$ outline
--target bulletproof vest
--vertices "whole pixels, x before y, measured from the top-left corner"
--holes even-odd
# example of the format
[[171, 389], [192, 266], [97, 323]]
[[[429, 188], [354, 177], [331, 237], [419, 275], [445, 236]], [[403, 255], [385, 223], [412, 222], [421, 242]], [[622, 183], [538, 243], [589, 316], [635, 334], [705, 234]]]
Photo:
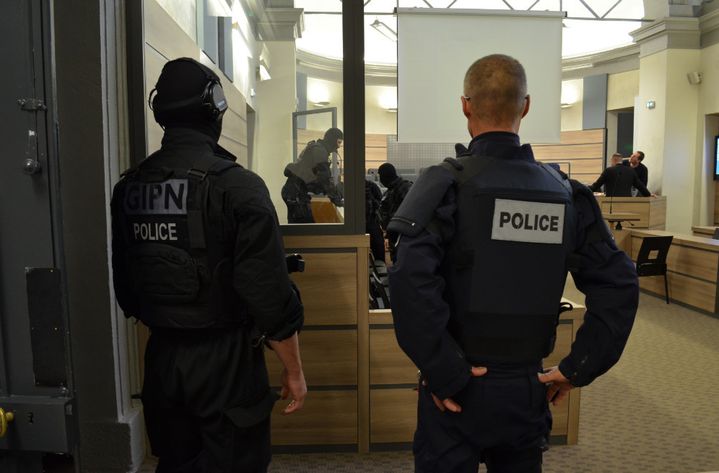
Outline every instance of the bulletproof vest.
[[550, 353], [554, 344], [559, 306], [567, 274], [567, 258], [574, 248], [576, 221], [570, 185], [556, 171], [542, 164], [518, 159], [503, 159], [484, 156], [468, 156], [459, 159], [460, 166], [444, 165], [456, 174], [457, 209], [455, 231], [441, 269], [447, 283], [445, 291], [452, 293], [446, 299], [453, 304], [449, 329], [471, 362], [494, 363], [531, 363], [539, 361]]
[[133, 298], [123, 306], [138, 308], [136, 313], [131, 314], [150, 327], [188, 329], [230, 326], [242, 323], [241, 305], [232, 286], [232, 250], [234, 241], [217, 230], [223, 228], [221, 218], [211, 211], [209, 198], [213, 189], [213, 184], [220, 174], [237, 165], [231, 161], [212, 156], [199, 160], [189, 169], [153, 167], [151, 157], [125, 174], [119, 225], [127, 250], [125, 259], [128, 291], [126, 297]]

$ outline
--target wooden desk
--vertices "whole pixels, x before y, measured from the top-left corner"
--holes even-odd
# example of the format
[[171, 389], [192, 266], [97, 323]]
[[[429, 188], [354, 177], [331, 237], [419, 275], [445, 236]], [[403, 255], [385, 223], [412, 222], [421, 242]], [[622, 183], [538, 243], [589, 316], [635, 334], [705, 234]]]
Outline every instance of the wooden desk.
[[609, 214], [611, 204], [612, 213], [632, 213], [639, 214], [640, 219], [633, 224], [633, 228], [664, 229], [666, 220], [666, 196], [650, 197], [612, 197], [596, 196], [597, 200], [602, 210], [603, 214]]
[[[417, 369], [401, 350], [396, 341], [390, 310], [371, 310], [369, 317], [370, 339], [370, 358], [369, 362], [370, 382], [370, 444], [372, 449], [385, 450], [392, 445], [411, 443], [416, 426], [417, 392]], [[551, 406], [553, 418], [552, 440], [557, 443], [576, 444], [578, 439], [579, 411], [581, 389], [573, 389], [568, 398], [557, 406]], [[544, 362], [547, 367], [556, 365], [568, 354], [577, 330], [583, 319], [584, 307], [573, 302], [574, 309], [561, 315], [557, 331], [557, 341], [554, 350]]]
[[[679, 234], [664, 231], [652, 230], [631, 230], [632, 243], [631, 248], [631, 258], [635, 261], [644, 237], [659, 236], [673, 236], [672, 244], [667, 258], [670, 299], [680, 302], [704, 312], [715, 314], [719, 312], [718, 282], [719, 278], [719, 240], [696, 236]], [[664, 282], [661, 276], [639, 278], [641, 288], [660, 297], [664, 298]]]
[[718, 227], [714, 226], [692, 226], [692, 231], [694, 236], [706, 237], [707, 238], [712, 238], [715, 232]]
[[[329, 448], [341, 448], [364, 452], [369, 450], [369, 394], [367, 362], [369, 356], [368, 301], [368, 263], [369, 239], [367, 235], [284, 236], [284, 245], [287, 252], [299, 252], [306, 261], [305, 273], [292, 273], [291, 277], [300, 289], [305, 311], [305, 324], [299, 336], [303, 366], [309, 391], [304, 409], [290, 416], [282, 416], [281, 411], [287, 405], [287, 401], [277, 401], [272, 414], [272, 443], [274, 448], [325, 451]], [[266, 358], [271, 385], [278, 390], [282, 367], [274, 353], [267, 349]]]
[[313, 196], [311, 199], [311, 208], [313, 217], [316, 223], [343, 223], [344, 221], [343, 213], [332, 203], [328, 197], [322, 196]]

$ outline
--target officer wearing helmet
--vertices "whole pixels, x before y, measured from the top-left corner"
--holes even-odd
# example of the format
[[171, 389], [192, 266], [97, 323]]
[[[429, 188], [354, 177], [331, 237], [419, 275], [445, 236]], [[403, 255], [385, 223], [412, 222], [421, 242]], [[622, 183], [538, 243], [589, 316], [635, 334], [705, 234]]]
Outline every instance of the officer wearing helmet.
[[156, 121], [165, 129], [161, 149], [125, 173], [115, 187], [112, 199], [112, 259], [115, 294], [127, 317], [135, 317], [152, 330], [145, 356], [145, 375], [142, 397], [147, 431], [153, 454], [159, 457], [157, 472], [266, 472], [270, 461], [270, 413], [277, 396], [270, 388], [263, 351], [264, 344], [273, 349], [284, 366], [281, 397], [291, 399], [283, 413], [290, 414], [302, 408], [307, 389], [301, 365], [297, 334], [303, 324], [303, 308], [288, 276], [277, 217], [264, 181], [235, 162], [236, 158], [218, 144], [227, 104], [218, 75], [194, 59], [183, 58], [170, 61], [164, 66], [150, 100]]
[[[397, 264], [391, 267], [389, 276], [396, 335], [401, 347], [421, 370], [417, 427], [414, 442], [416, 472], [476, 472], [481, 460], [490, 472], [541, 472], [542, 448], [552, 426], [547, 402], [560, 402], [573, 387], [587, 385], [617, 363], [631, 330], [639, 299], [636, 270], [627, 255], [616, 247], [590, 189], [535, 161], [530, 145], [520, 145], [518, 130], [530, 104], [524, 69], [514, 58], [494, 54], [473, 62], [465, 75], [462, 108], [472, 140], [467, 148], [458, 146], [458, 156], [430, 168], [418, 178], [388, 227], [399, 235]], [[568, 356], [556, 367], [543, 371], [542, 360], [553, 350], [561, 298], [568, 269], [586, 298], [587, 312]]]

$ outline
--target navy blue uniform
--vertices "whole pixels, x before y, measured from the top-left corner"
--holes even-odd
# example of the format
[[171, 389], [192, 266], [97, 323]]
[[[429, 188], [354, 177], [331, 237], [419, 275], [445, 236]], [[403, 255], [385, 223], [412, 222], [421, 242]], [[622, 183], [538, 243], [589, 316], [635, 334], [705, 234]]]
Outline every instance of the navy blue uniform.
[[[549, 315], [546, 308], [531, 319], [513, 316], [506, 334], [494, 334], [503, 330], [503, 308], [531, 313], [537, 305], [559, 304], [568, 265], [578, 288], [585, 293], [587, 311], [569, 355], [560, 363], [560, 370], [576, 386], [587, 385], [617, 362], [630, 332], [638, 304], [637, 274], [629, 258], [614, 245], [592, 194], [577, 182], [570, 203], [558, 204], [555, 196], [542, 205], [559, 205], [565, 208], [562, 245], [549, 245], [557, 258], [567, 261], [536, 276], [525, 278], [525, 268], [531, 265], [533, 251], [542, 259], [548, 254], [535, 243], [520, 244], [500, 262], [491, 253], [505, 254], [501, 249], [476, 256], [483, 246], [508, 244], [478, 233], [491, 225], [458, 219], [459, 209], [468, 204], [457, 184], [456, 175], [446, 166], [434, 166], [419, 177], [389, 227], [400, 233], [397, 264], [390, 269], [390, 289], [393, 295], [393, 315], [398, 343], [421, 371], [425, 383], [420, 388], [415, 448], [416, 472], [476, 472], [481, 457], [492, 471], [541, 471], [541, 444], [552, 426], [544, 386], [537, 379], [542, 357], [552, 351], [549, 345], [526, 351], [526, 343], [500, 343], [514, 331], [532, 342], [533, 323]], [[467, 153], [474, 162], [491, 161], [486, 173], [498, 173], [508, 183], [544, 176], [528, 145], [520, 146], [517, 134], [497, 132], [474, 137]], [[433, 403], [430, 392], [441, 399], [452, 398], [462, 407], [462, 413], [441, 412]], [[487, 213], [499, 206], [490, 181], [479, 185], [478, 194], [488, 194]], [[486, 376], [471, 377], [471, 366], [488, 367]], [[511, 282], [488, 289], [495, 278]], [[528, 190], [520, 200], [536, 200]], [[486, 243], [472, 247], [471, 242], [484, 239]], [[456, 241], [467, 243], [465, 251]]]

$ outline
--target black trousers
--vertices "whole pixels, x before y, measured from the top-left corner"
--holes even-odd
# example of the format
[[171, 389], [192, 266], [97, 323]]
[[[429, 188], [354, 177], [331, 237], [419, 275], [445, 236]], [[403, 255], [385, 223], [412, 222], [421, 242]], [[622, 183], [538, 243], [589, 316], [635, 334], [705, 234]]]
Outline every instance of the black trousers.
[[142, 396], [146, 426], [153, 454], [159, 458], [156, 473], [266, 473], [270, 460], [270, 412], [277, 396], [269, 390], [262, 349], [253, 347], [244, 329], [224, 329], [186, 332], [154, 330], [150, 338], [145, 357], [145, 379]]
[[314, 219], [311, 208], [311, 199], [308, 193], [307, 185], [297, 176], [291, 174], [288, 178], [281, 191], [281, 195], [287, 206], [288, 212], [288, 223], [314, 223]]
[[480, 462], [484, 462], [489, 473], [541, 473], [542, 446], [551, 428], [551, 419], [546, 398], [546, 387], [536, 379], [539, 366], [507, 369], [489, 367], [486, 376], [471, 379], [467, 387], [453, 398], [462, 408], [461, 413], [442, 412], [436, 407], [427, 388], [419, 386], [418, 423], [414, 439], [415, 472], [420, 473], [477, 473]]

